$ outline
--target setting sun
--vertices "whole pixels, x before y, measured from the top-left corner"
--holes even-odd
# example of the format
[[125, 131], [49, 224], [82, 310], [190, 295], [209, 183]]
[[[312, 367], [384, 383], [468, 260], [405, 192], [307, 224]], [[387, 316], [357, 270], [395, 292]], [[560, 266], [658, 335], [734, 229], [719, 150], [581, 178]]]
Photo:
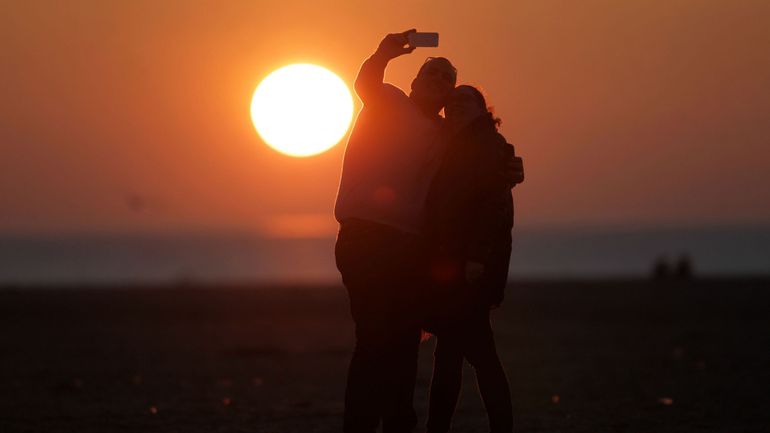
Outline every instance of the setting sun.
[[319, 154], [331, 148], [343, 138], [352, 120], [353, 108], [353, 101], [347, 86], [339, 77], [327, 69], [311, 64], [293, 64], [276, 70], [266, 77], [256, 88], [251, 103], [251, 116], [254, 126], [262, 139], [271, 147], [282, 153], [296, 157], [304, 157]]

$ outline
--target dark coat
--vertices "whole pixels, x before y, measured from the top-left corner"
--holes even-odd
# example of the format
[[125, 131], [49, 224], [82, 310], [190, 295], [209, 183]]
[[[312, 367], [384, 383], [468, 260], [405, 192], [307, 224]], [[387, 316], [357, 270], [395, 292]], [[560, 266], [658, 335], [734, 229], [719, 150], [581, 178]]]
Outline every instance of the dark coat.
[[484, 264], [485, 271], [478, 285], [472, 288], [481, 303], [488, 306], [498, 306], [502, 301], [507, 280], [512, 241], [511, 232], [513, 225], [513, 205], [510, 180], [506, 175], [506, 167], [514, 156], [514, 149], [498, 131], [490, 116], [481, 116], [449, 140], [445, 157], [432, 183], [427, 200], [426, 234], [434, 247], [433, 276], [438, 282], [456, 286], [465, 286], [464, 269], [467, 260]]

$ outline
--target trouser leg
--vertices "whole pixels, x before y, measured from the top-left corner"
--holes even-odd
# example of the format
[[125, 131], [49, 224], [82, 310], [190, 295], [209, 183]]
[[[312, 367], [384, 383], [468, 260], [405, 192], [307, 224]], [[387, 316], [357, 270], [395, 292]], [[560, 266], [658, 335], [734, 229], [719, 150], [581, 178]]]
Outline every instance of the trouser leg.
[[456, 408], [461, 389], [462, 379], [463, 355], [461, 349], [450, 336], [438, 336], [434, 356], [434, 365], [429, 397], [429, 404], [427, 426], [427, 433], [445, 433], [450, 430], [452, 417]]
[[382, 370], [380, 355], [362, 347], [369, 345], [365, 339], [357, 338], [356, 346], [349, 365], [345, 395], [344, 433], [375, 433], [381, 418], [381, 409], [383, 405], [383, 394], [375, 393], [368, 391], [374, 389], [381, 389], [384, 385], [382, 375], [375, 373]]
[[383, 389], [386, 393], [383, 409], [383, 433], [398, 433], [411, 432], [417, 424], [417, 416], [413, 406], [414, 390], [416, 383], [418, 352], [421, 334], [420, 327], [410, 327], [395, 335], [396, 339], [389, 347], [390, 355], [385, 357], [384, 378], [388, 383]]
[[348, 372], [345, 402], [345, 432], [374, 432], [382, 419], [384, 433], [398, 433], [411, 431], [417, 423], [417, 417], [412, 405], [417, 367], [417, 358], [420, 335], [420, 329], [407, 330], [391, 333], [378, 329], [372, 332], [367, 323], [358, 323], [357, 328], [357, 341]]
[[466, 358], [475, 369], [479, 391], [486, 408], [488, 415], [491, 433], [511, 433], [513, 429], [513, 416], [509, 384], [503, 367], [498, 356], [487, 313], [481, 322], [477, 322], [476, 332], [471, 332], [463, 339], [465, 348], [464, 352]]
[[417, 366], [417, 354], [420, 337], [420, 322], [416, 315], [416, 292], [419, 288], [420, 250], [413, 237], [386, 230], [360, 230], [346, 233], [343, 226], [336, 246], [337, 262], [350, 298], [352, 316], [356, 326], [356, 345], [348, 373], [345, 402], [344, 432], [349, 433], [372, 433], [382, 420], [385, 433], [410, 433], [418, 421], [412, 404]]

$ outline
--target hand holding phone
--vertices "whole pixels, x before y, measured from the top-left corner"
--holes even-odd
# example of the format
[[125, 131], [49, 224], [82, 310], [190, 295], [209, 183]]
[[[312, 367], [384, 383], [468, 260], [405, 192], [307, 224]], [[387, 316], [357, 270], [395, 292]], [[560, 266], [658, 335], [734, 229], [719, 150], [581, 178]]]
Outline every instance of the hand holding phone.
[[376, 54], [380, 55], [389, 60], [405, 54], [411, 53], [415, 49], [413, 46], [409, 46], [409, 35], [415, 33], [416, 29], [411, 29], [404, 32], [388, 34], [380, 43], [376, 52]]
[[408, 43], [410, 47], [438, 47], [439, 39], [438, 33], [432, 32], [413, 32], [408, 34]]

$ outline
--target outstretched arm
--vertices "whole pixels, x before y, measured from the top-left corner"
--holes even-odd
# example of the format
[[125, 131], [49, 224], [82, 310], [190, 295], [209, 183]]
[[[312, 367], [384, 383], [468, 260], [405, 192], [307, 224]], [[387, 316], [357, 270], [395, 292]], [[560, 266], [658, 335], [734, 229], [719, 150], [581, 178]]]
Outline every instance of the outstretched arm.
[[408, 35], [416, 30], [412, 29], [401, 33], [388, 34], [381, 42], [376, 52], [363, 63], [355, 82], [355, 89], [357, 94], [365, 105], [376, 102], [383, 88], [383, 84], [385, 69], [389, 61], [401, 55], [410, 53], [416, 48], [408, 46]]

